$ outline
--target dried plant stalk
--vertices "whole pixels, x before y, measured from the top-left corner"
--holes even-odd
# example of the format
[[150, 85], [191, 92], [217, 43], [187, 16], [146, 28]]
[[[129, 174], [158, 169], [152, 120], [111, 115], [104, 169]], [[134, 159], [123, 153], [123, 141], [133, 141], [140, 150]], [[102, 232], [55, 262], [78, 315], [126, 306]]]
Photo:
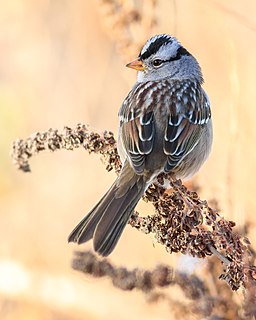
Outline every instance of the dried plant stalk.
[[102, 155], [103, 160], [106, 164], [106, 170], [109, 171], [113, 169], [117, 172], [120, 172], [121, 165], [119, 157], [117, 153], [116, 142], [113, 133], [109, 131], [106, 131], [100, 134], [91, 131], [88, 126], [79, 124], [73, 129], [65, 126], [62, 133], [55, 129], [50, 129], [44, 132], [38, 132], [25, 139], [18, 139], [13, 143], [11, 155], [14, 164], [19, 169], [25, 172], [30, 171], [29, 160], [33, 156], [43, 151], [49, 151], [53, 152], [62, 149], [73, 150], [82, 146], [90, 153], [98, 153]]
[[116, 45], [119, 53], [126, 62], [133, 57], [134, 52], [138, 52], [147, 39], [155, 33], [156, 21], [156, 10], [157, 0], [128, 0], [124, 1], [122, 0], [101, 0], [101, 6], [99, 6], [102, 16], [102, 20], [108, 35]]
[[[152, 270], [135, 269], [129, 270], [124, 267], [117, 267], [110, 263], [108, 259], [102, 259], [88, 250], [84, 252], [75, 252], [72, 267], [76, 270], [84, 274], [99, 278], [105, 277], [110, 279], [114, 287], [125, 291], [138, 290], [144, 293], [148, 302], [153, 303], [161, 300], [168, 304], [170, 308], [170, 312], [175, 316], [175, 319], [196, 319], [210, 319], [241, 320], [250, 319], [255, 313], [255, 300], [246, 299], [246, 309], [244, 309], [242, 303], [237, 299], [237, 295], [232, 291], [220, 280], [218, 284], [208, 280], [211, 276], [216, 277], [219, 271], [217, 258], [211, 258], [203, 273], [200, 273], [201, 280], [195, 275], [188, 275], [165, 265], [158, 265]], [[170, 287], [179, 287], [184, 296], [179, 298], [179, 300], [175, 299], [170, 292], [165, 289]], [[218, 287], [212, 288], [213, 283]], [[252, 296], [250, 291], [250, 298]]]
[[[136, 268], [137, 269], [129, 270], [124, 267], [115, 267], [106, 259], [100, 259], [94, 254], [89, 251], [84, 252], [75, 252], [75, 254], [72, 266], [75, 270], [79, 271], [97, 278], [104, 277], [111, 279], [113, 286], [114, 286], [122, 290], [129, 291], [136, 289], [145, 293], [149, 302], [154, 302], [160, 299], [164, 299], [168, 303], [173, 306], [173, 299], [166, 294], [168, 293], [158, 290], [171, 286], [178, 286], [182, 291], [187, 299], [197, 301], [197, 313], [201, 316], [209, 316], [212, 312], [214, 304], [210, 303], [213, 299], [210, 295], [208, 289], [202, 281], [197, 276], [189, 276], [183, 273], [175, 271], [173, 268], [165, 265], [159, 265], [152, 270], [144, 270]], [[174, 303], [181, 308], [184, 308], [184, 305], [178, 302]], [[203, 304], [205, 306], [205, 301], [208, 301], [207, 307], [202, 308]]]
[[[146, 193], [146, 199], [152, 202], [155, 208], [156, 214], [151, 216], [143, 217], [134, 214], [130, 222], [133, 226], [146, 233], [153, 233], [157, 241], [166, 247], [167, 252], [179, 252], [201, 258], [214, 254], [223, 262], [224, 269], [220, 277], [228, 283], [233, 290], [237, 290], [242, 286], [246, 286], [248, 280], [251, 285], [255, 285], [254, 277], [255, 267], [250, 264], [250, 252], [248, 239], [243, 243], [239, 235], [233, 230], [235, 223], [231, 221], [227, 221], [211, 208], [209, 207], [207, 202], [201, 200], [196, 192], [190, 191], [178, 181], [169, 181], [174, 191], [170, 194], [165, 192], [167, 191], [157, 185], [150, 186]], [[168, 178], [168, 175], [161, 175], [158, 177], [159, 183]]]
[[[167, 174], [163, 174], [158, 177], [158, 183], [149, 187], [144, 197], [144, 201], [150, 201], [155, 208], [155, 215], [143, 217], [134, 214], [130, 220], [130, 224], [145, 233], [152, 233], [160, 244], [164, 246], [169, 253], [179, 252], [202, 258], [215, 254], [223, 263], [224, 268], [220, 278], [226, 281], [234, 291], [242, 287], [254, 287], [256, 268], [250, 262], [249, 240], [242, 241], [238, 233], [234, 232], [235, 223], [226, 220], [210, 207], [206, 201], [201, 200], [196, 192], [190, 191], [178, 181], [172, 181]], [[42, 133], [37, 133], [25, 140], [17, 140], [13, 143], [12, 156], [14, 164], [24, 171], [29, 171], [29, 158], [38, 153], [45, 150], [55, 151], [61, 149], [71, 150], [83, 146], [88, 152], [101, 154], [108, 170], [120, 171], [121, 166], [113, 133], [106, 131], [101, 134], [90, 131], [88, 126], [78, 124], [74, 129], [65, 127], [63, 133], [52, 129]], [[169, 193], [161, 186], [167, 178], [174, 191]]]

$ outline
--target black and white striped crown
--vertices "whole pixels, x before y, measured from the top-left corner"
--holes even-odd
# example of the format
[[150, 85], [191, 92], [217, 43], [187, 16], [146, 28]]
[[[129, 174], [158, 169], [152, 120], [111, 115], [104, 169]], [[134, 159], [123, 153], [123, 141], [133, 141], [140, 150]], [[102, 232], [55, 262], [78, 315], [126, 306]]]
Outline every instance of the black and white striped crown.
[[181, 45], [176, 38], [171, 36], [167, 34], [159, 34], [149, 39], [144, 46], [141, 51], [139, 55], [140, 60], [144, 60], [157, 53], [163, 47], [169, 44], [174, 44], [176, 45], [178, 58], [179, 58], [183, 55], [190, 55], [190, 53], [183, 47]]
[[157, 52], [158, 52], [161, 47], [173, 42], [174, 41], [178, 42], [177, 39], [167, 34], [161, 34], [153, 37], [148, 40], [142, 49], [139, 55], [139, 56], [142, 60], [146, 59]]

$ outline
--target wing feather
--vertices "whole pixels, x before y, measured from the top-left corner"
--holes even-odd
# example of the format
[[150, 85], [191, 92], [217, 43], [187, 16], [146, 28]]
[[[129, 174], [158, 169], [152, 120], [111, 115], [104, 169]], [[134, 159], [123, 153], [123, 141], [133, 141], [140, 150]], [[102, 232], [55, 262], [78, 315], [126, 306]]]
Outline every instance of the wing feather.
[[177, 80], [165, 79], [165, 80], [137, 83], [127, 96], [119, 112], [120, 124], [120, 139], [125, 150], [136, 173], [141, 174], [145, 168], [145, 157], [152, 152], [154, 145], [154, 140], [157, 126], [155, 122], [156, 113], [160, 111], [165, 131], [163, 139], [163, 151], [166, 155], [166, 162], [164, 170], [168, 172], [175, 168], [193, 149], [197, 144], [200, 138], [202, 131], [202, 127], [211, 119], [210, 104], [208, 98], [198, 81], [186, 80], [181, 81]]
[[176, 99], [171, 99], [173, 103], [170, 105], [164, 140], [164, 151], [167, 156], [167, 161], [164, 170], [168, 172], [174, 169], [194, 148], [197, 144], [202, 133], [202, 128], [209, 120], [211, 116], [209, 100], [206, 94], [201, 87], [199, 83], [195, 82], [191, 82], [189, 86], [177, 86], [177, 92], [174, 94]]

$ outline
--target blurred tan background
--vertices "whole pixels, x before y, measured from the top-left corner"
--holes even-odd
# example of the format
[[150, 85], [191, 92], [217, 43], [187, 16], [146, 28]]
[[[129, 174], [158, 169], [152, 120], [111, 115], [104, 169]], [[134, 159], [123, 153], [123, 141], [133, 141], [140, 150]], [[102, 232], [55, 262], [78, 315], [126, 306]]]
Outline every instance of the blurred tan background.
[[[46, 153], [33, 158], [31, 162], [32, 173], [21, 173], [13, 166], [9, 155], [12, 141], [18, 138], [25, 138], [34, 132], [55, 128], [62, 129], [64, 125], [73, 126], [80, 122], [89, 124], [98, 131], [108, 129], [116, 132], [118, 123], [117, 114], [119, 107], [135, 80], [137, 74], [125, 68], [126, 58], [117, 51], [118, 45], [107, 23], [104, 1], [82, 1], [13, 0], [0, 2], [0, 220], [0, 318], [4, 320], [22, 319], [171, 319], [171, 311], [164, 302], [149, 305], [142, 294], [135, 292], [125, 293], [113, 288], [108, 280], [97, 280], [81, 275], [70, 268], [72, 253], [76, 246], [67, 243], [67, 236], [74, 226], [102, 195], [113, 181], [115, 173], [107, 173], [97, 156], [88, 154], [83, 150]], [[241, 226], [248, 221], [252, 223], [249, 237], [255, 246], [255, 196], [256, 132], [255, 128], [256, 112], [255, 104], [256, 42], [256, 3], [252, 0], [211, 0], [157, 0], [155, 14], [157, 23], [151, 32], [158, 33], [169, 33], [175, 35], [189, 51], [195, 55], [203, 70], [206, 90], [211, 100], [214, 124], [214, 144], [210, 159], [194, 180], [199, 186], [201, 198], [216, 199], [224, 216], [235, 221]], [[150, 268], [161, 262], [176, 264], [180, 258], [179, 254], [170, 256], [148, 236], [139, 233], [128, 226], [111, 258], [112, 263], [129, 267]], [[138, 23], [138, 37], [144, 41], [153, 34], [144, 34]], [[144, 9], [150, 1], [127, 1], [128, 7], [137, 2]], [[90, 242], [84, 247], [92, 247]]]

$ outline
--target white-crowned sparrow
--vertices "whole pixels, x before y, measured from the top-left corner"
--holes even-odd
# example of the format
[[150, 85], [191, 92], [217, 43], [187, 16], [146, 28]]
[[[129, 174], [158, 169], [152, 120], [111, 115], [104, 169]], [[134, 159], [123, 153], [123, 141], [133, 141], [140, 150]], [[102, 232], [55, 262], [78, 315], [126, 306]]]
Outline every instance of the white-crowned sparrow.
[[68, 240], [81, 244], [93, 238], [94, 249], [103, 256], [107, 256], [112, 252], [124, 229], [136, 205], [145, 191], [158, 175], [163, 172], [169, 172], [176, 178], [185, 179], [195, 174], [208, 157], [212, 142], [212, 130], [210, 104], [206, 94], [202, 87], [203, 79], [200, 67], [195, 58], [172, 36], [165, 34], [161, 34], [153, 37], [146, 42], [137, 59], [126, 66], [138, 70], [137, 81], [123, 103], [119, 112], [120, 123], [118, 141], [118, 149], [123, 165], [121, 172], [109, 190], [96, 205], [71, 233]]

